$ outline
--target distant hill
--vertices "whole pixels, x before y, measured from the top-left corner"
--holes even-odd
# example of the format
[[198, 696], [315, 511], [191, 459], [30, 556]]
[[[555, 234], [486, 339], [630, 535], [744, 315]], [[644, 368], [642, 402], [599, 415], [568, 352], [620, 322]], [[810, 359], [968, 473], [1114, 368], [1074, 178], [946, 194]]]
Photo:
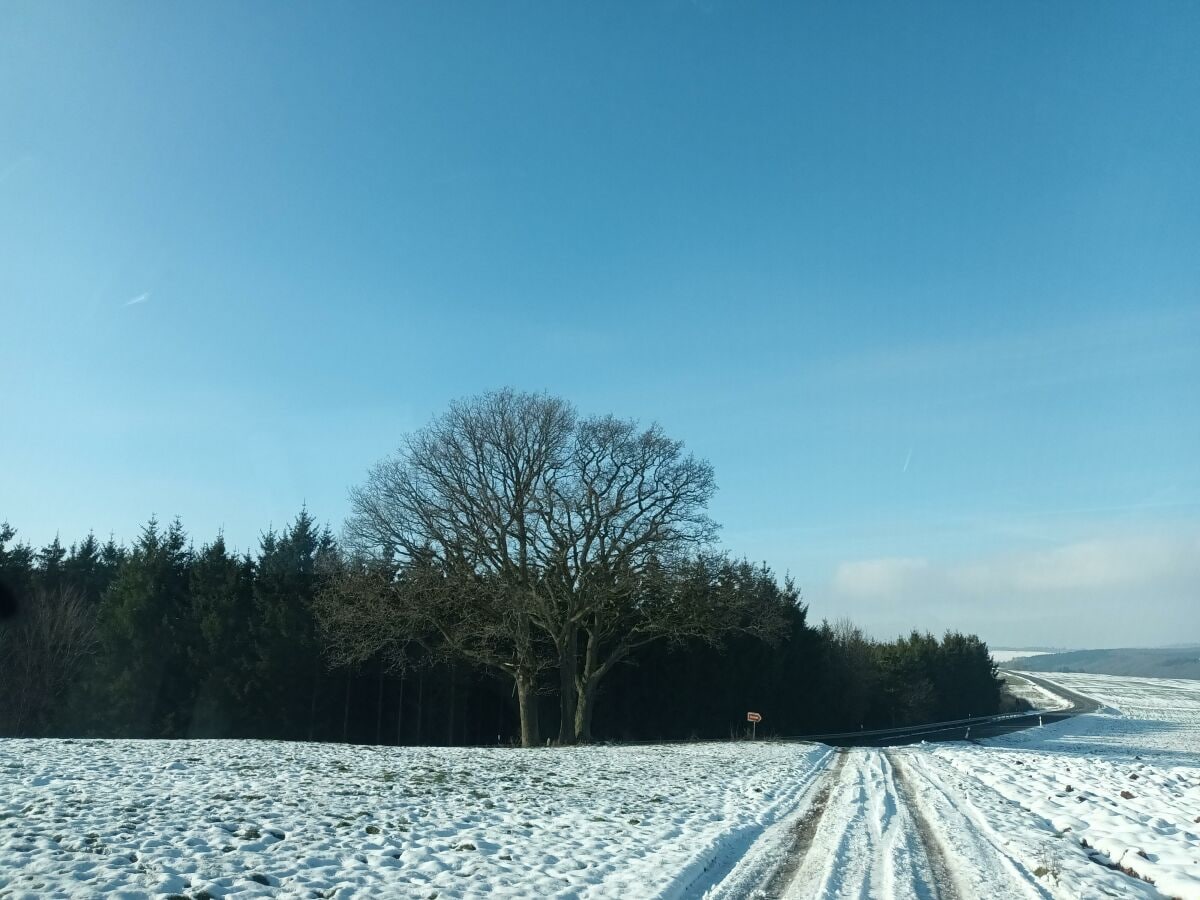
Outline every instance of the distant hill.
[[1005, 664], [1009, 668], [1034, 672], [1070, 672], [1149, 677], [1200, 679], [1200, 649], [1154, 648], [1121, 648], [1115, 649], [1081, 650], [1049, 654], [1013, 659]]

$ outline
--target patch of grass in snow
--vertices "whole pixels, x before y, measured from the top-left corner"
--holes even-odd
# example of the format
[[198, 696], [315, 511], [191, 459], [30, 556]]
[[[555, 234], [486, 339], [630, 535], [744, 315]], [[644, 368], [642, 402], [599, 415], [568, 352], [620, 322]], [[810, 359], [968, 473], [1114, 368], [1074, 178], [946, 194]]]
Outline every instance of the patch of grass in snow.
[[1038, 864], [1032, 873], [1038, 878], [1049, 876], [1057, 883], [1061, 874], [1062, 861], [1058, 848], [1044, 842], [1038, 852]]

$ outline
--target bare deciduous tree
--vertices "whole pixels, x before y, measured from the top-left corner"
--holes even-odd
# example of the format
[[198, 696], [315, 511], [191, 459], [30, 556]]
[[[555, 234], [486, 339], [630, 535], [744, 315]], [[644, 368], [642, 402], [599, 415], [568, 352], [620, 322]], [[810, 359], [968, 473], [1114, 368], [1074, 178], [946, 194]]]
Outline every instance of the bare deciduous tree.
[[85, 657], [95, 649], [96, 625], [94, 610], [77, 587], [65, 586], [54, 590], [40, 588], [33, 591], [18, 618], [6, 623], [0, 631], [0, 672], [4, 672], [5, 688], [0, 694], [0, 727], [9, 734], [41, 734], [48, 726], [59, 701], [78, 672]]
[[377, 567], [395, 563], [408, 570], [408, 577], [388, 592], [407, 607], [403, 620], [437, 635], [448, 648], [513, 679], [520, 707], [522, 743], [528, 747], [540, 742], [536, 697], [539, 673], [548, 663], [532, 613], [540, 582], [541, 562], [551, 545], [538, 504], [567, 460], [576, 417], [567, 404], [550, 397], [503, 391], [453, 405], [446, 414], [408, 438], [396, 454], [373, 468], [365, 484], [351, 492], [352, 514], [345, 527], [347, 542], [353, 551]]
[[[550, 540], [550, 552], [543, 561], [549, 596], [536, 606], [536, 619], [557, 648], [560, 677], [560, 743], [590, 739], [591, 709], [599, 682], [615, 663], [637, 647], [678, 630], [671, 609], [653, 610], [639, 602], [648, 575], [677, 563], [712, 539], [717, 528], [704, 511], [715, 489], [711, 465], [684, 453], [682, 443], [667, 438], [656, 424], [642, 430], [632, 422], [608, 416], [583, 420], [575, 429], [567, 464], [556, 474], [539, 506]], [[580, 659], [580, 638], [586, 634], [585, 651]]]
[[346, 525], [346, 542], [378, 580], [359, 583], [338, 600], [347, 609], [325, 614], [329, 623], [348, 615], [344, 635], [359, 648], [389, 633], [395, 641], [430, 638], [437, 646], [511, 677], [520, 702], [522, 743], [528, 746], [540, 740], [535, 697], [540, 671], [556, 665], [559, 671], [560, 743], [589, 739], [593, 703], [602, 677], [636, 648], [657, 639], [711, 638], [733, 627], [746, 627], [731, 603], [713, 602], [717, 594], [671, 583], [672, 573], [707, 546], [717, 531], [705, 510], [715, 488], [711, 466], [687, 453], [655, 425], [646, 428], [609, 416], [580, 420], [568, 403], [553, 397], [504, 390], [453, 405], [447, 413], [408, 438], [398, 452], [373, 468], [366, 482], [351, 493], [352, 513]]

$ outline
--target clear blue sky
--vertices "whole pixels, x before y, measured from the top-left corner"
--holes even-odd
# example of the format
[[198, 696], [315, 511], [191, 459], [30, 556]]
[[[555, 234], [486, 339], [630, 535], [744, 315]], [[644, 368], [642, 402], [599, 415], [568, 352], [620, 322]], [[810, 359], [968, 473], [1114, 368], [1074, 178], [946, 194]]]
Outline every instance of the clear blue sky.
[[337, 528], [346, 510], [346, 490], [404, 434], [459, 397], [506, 385], [557, 393], [589, 411], [653, 419], [715, 465], [721, 490], [713, 508], [729, 548], [796, 575], [817, 618], [850, 615], [881, 636], [912, 626], [971, 628], [995, 643], [1116, 644], [1200, 640], [1200, 5], [1192, 2], [1007, 4], [525, 3], [7, 3], [0, 5], [0, 511], [32, 542], [95, 532], [128, 540], [149, 515], [180, 516], [199, 541], [222, 529], [241, 548], [307, 506]]

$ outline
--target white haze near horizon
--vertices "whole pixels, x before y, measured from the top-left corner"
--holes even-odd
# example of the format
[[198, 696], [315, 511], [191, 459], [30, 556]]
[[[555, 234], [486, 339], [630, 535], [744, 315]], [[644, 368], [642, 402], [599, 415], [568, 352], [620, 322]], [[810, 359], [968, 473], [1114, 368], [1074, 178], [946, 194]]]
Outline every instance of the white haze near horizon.
[[917, 556], [865, 558], [838, 564], [828, 583], [806, 592], [813, 619], [848, 617], [877, 637], [889, 637], [916, 629], [938, 633], [950, 629], [977, 633], [990, 644], [1003, 647], [1151, 647], [1200, 641], [1200, 534], [1160, 534], [1096, 539], [989, 558], [947, 562]]

